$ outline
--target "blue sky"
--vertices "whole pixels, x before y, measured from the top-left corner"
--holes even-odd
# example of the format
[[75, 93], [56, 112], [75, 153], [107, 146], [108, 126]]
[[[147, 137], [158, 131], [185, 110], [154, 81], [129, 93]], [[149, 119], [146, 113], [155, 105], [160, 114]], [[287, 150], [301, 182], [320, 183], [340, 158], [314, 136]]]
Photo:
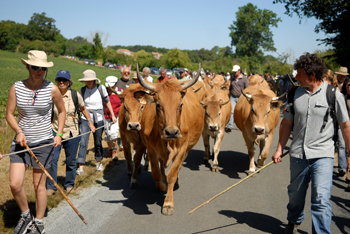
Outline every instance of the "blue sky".
[[0, 20], [10, 20], [20, 23], [27, 24], [33, 14], [46, 12], [47, 16], [56, 19], [56, 26], [65, 38], [69, 39], [78, 36], [90, 38], [93, 33], [102, 31], [104, 35], [109, 35], [104, 46], [109, 45], [151, 45], [157, 47], [187, 49], [210, 49], [216, 46], [222, 47], [231, 45], [230, 32], [228, 28], [235, 19], [238, 8], [250, 2], [262, 9], [268, 9], [276, 13], [282, 19], [277, 28], [272, 28], [273, 36], [277, 53], [271, 52], [266, 53], [276, 55], [287, 52], [292, 53], [296, 58], [305, 52], [312, 52], [325, 49], [324, 45], [318, 46], [316, 39], [325, 38], [325, 33], [315, 34], [314, 29], [318, 21], [314, 19], [304, 19], [300, 25], [296, 15], [292, 18], [284, 14], [285, 9], [283, 4], [272, 4], [273, 0], [234, 1], [220, 0], [209, 1], [205, 0], [197, 1], [185, 0], [171, 1], [143, 1], [139, 0], [129, 1], [118, 1], [62, 0], [58, 1], [26, 0], [0, 0]]

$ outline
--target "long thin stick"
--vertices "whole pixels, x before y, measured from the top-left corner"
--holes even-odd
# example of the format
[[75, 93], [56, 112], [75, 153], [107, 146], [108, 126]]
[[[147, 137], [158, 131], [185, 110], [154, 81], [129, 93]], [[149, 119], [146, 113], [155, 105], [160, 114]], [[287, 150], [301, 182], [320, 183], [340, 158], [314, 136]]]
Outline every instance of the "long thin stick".
[[25, 142], [23, 144], [35, 161], [40, 167], [47, 176], [53, 183], [55, 186], [60, 192], [69, 204], [77, 214], [84, 223], [87, 224], [86, 220], [85, 219], [77, 209], [72, 203], [63, 191], [58, 185], [55, 181], [47, 171], [44, 167], [39, 161], [35, 155]]
[[[202, 204], [191, 211], [188, 213], [190, 214], [192, 213], [203, 206], [207, 204], [211, 201], [218, 197], [219, 196], [233, 188], [239, 184], [243, 182], [264, 169], [274, 163], [274, 161], [271, 161], [271, 162], [260, 168], [260, 169], [249, 175], [243, 179], [231, 186], [226, 189], [213, 197], [207, 201]], [[282, 158], [290, 152], [288, 150], [287, 152], [281, 155], [281, 159]]]

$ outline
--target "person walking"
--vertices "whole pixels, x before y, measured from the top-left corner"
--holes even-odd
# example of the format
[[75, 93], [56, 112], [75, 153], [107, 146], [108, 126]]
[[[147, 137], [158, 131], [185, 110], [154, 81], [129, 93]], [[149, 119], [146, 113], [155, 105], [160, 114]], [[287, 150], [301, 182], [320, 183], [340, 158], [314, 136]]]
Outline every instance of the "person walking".
[[231, 116], [229, 122], [225, 128], [225, 131], [229, 133], [230, 132], [232, 131], [233, 127], [234, 119], [233, 115], [235, 106], [241, 94], [241, 91], [248, 87], [249, 85], [247, 77], [242, 74], [242, 71], [239, 65], [234, 65], [233, 68], [233, 75], [231, 76], [230, 93], [230, 100], [232, 108], [231, 111]]
[[106, 79], [105, 85], [107, 88], [107, 90], [112, 108], [115, 115], [117, 119], [117, 123], [112, 123], [111, 114], [106, 106], [105, 107], [105, 111], [104, 115], [107, 122], [111, 124], [108, 127], [108, 131], [105, 132], [105, 139], [107, 142], [109, 150], [109, 157], [115, 161], [119, 160], [116, 154], [119, 147], [120, 151], [123, 147], [122, 146], [121, 139], [119, 135], [119, 123], [118, 125], [119, 116], [118, 118], [120, 108], [122, 104], [122, 103], [119, 97], [115, 92], [120, 91], [122, 91], [122, 89], [115, 86], [118, 80], [118, 78], [114, 76], [108, 76]]
[[[22, 213], [13, 233], [45, 233], [43, 219], [45, 212], [47, 203], [46, 184], [46, 175], [41, 168], [30, 155], [29, 152], [18, 152], [25, 149], [24, 144], [32, 148], [41, 146], [41, 148], [32, 150], [39, 161], [46, 169], [50, 169], [54, 148], [60, 146], [66, 114], [63, 100], [58, 88], [52, 83], [46, 80], [48, 68], [54, 65], [52, 62], [48, 62], [46, 53], [44, 51], [32, 50], [28, 52], [28, 60], [21, 59], [29, 73], [29, 77], [24, 80], [15, 82], [9, 92], [6, 114], [6, 119], [11, 128], [16, 132], [14, 139], [11, 145], [10, 152], [15, 154], [10, 155], [10, 185], [11, 191]], [[33, 181], [36, 199], [36, 217], [34, 219], [29, 209], [27, 198], [23, 185], [26, 171], [29, 166], [33, 167]], [[51, 118], [52, 102], [57, 108], [58, 113], [57, 130], [57, 135], [53, 137], [51, 125]], [[18, 124], [14, 114], [17, 107], [18, 113]]]
[[[276, 152], [273, 154], [272, 159], [276, 164], [281, 162], [281, 157], [284, 148], [289, 138], [291, 131], [293, 131], [293, 140], [290, 147], [290, 183], [288, 187], [289, 202], [287, 207], [288, 211], [287, 219], [288, 224], [284, 233], [297, 233], [297, 229], [305, 218], [304, 206], [305, 204], [305, 198], [310, 181], [311, 181], [311, 203], [312, 227], [313, 233], [331, 233], [330, 227], [332, 215], [332, 211], [330, 201], [332, 182], [334, 158], [334, 146], [333, 137], [335, 132], [333, 119], [329, 114], [327, 97], [326, 93], [329, 85], [323, 81], [323, 75], [326, 69], [322, 59], [315, 54], [309, 54], [303, 55], [295, 62], [294, 67], [297, 71], [296, 79], [300, 82], [300, 86], [295, 89], [294, 101], [288, 100], [294, 105], [288, 105], [284, 113], [284, 117], [280, 125], [279, 138]], [[343, 96], [336, 88], [331, 88], [332, 92], [335, 92], [335, 118], [339, 123], [345, 142], [347, 155], [350, 155], [350, 123], [348, 114]], [[327, 116], [328, 120], [324, 121]]]
[[[89, 69], [83, 72], [83, 78], [78, 80], [85, 83], [87, 85], [80, 89], [81, 96], [83, 97], [85, 104], [90, 116], [90, 120], [89, 121], [83, 116], [81, 117], [82, 121], [80, 128], [80, 133], [82, 134], [87, 132], [90, 130], [89, 126], [89, 122], [92, 122], [96, 129], [97, 130], [93, 133], [95, 149], [95, 153], [96, 167], [97, 171], [103, 171], [102, 158], [103, 160], [102, 136], [103, 130], [102, 126], [106, 126], [103, 110], [103, 102], [105, 103], [112, 116], [111, 118], [113, 123], [118, 122], [114, 114], [109, 98], [106, 88], [102, 85], [97, 84], [96, 81], [101, 82], [96, 76], [96, 74], [93, 70]], [[87, 148], [89, 140], [89, 134], [86, 134], [81, 137], [81, 141], [78, 155], [77, 162], [79, 166], [76, 171], [76, 175], [82, 175], [84, 172], [84, 167], [86, 159]]]
[[116, 85], [118, 87], [122, 89], [123, 90], [127, 89], [130, 84], [134, 84], [135, 83], [134, 80], [130, 79], [131, 71], [130, 73], [130, 68], [128, 67], [124, 67], [121, 69], [121, 73], [122, 77], [121, 79], [118, 79], [118, 81]]
[[[76, 157], [81, 137], [77, 137], [79, 134], [79, 125], [77, 113], [78, 107], [88, 121], [90, 130], [95, 132], [95, 128], [92, 122], [89, 114], [85, 106], [85, 104], [80, 94], [76, 90], [70, 89], [73, 84], [69, 71], [61, 70], [57, 72], [55, 80], [63, 99], [64, 105], [66, 112], [66, 119], [62, 139], [66, 140], [59, 146], [54, 149], [54, 154], [49, 173], [57, 184], [57, 165], [60, 155], [62, 147], [63, 146], [66, 158], [65, 162], [66, 164], [66, 179], [65, 177], [64, 187], [68, 193], [73, 191], [76, 174]], [[58, 110], [56, 106], [53, 107], [52, 123], [53, 135], [56, 136], [58, 129]], [[57, 189], [51, 180], [47, 179], [46, 185], [47, 189], [47, 195], [50, 196], [56, 193]]]

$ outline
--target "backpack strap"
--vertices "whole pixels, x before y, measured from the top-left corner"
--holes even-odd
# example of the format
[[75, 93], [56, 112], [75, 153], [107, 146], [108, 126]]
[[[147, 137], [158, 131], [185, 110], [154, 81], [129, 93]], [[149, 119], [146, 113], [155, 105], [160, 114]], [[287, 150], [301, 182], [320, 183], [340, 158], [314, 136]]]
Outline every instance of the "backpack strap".
[[71, 94], [72, 98], [75, 108], [75, 113], [77, 113], [79, 108], [78, 100], [77, 91], [73, 89], [71, 89]]
[[84, 95], [86, 90], [86, 86], [85, 86], [81, 88], [81, 94], [83, 99], [84, 99]]
[[324, 117], [323, 123], [321, 129], [321, 133], [323, 130], [328, 120], [328, 116], [329, 116], [333, 119], [334, 131], [333, 139], [335, 143], [338, 139], [338, 124], [335, 113], [336, 94], [336, 92], [337, 88], [332, 85], [328, 85], [327, 88], [326, 92], [326, 96], [328, 107], [328, 108]]
[[288, 92], [288, 96], [287, 103], [285, 109], [285, 111], [288, 111], [288, 106], [290, 110], [292, 115], [294, 116], [295, 112], [294, 107], [294, 100], [296, 89], [300, 86], [295, 86]]

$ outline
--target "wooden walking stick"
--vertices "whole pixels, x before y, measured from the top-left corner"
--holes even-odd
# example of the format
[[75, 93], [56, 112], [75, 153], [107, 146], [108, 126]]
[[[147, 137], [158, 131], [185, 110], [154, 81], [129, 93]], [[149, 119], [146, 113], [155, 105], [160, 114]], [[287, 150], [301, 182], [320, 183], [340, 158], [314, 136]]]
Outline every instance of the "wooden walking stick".
[[[191, 211], [188, 213], [190, 214], [192, 213], [203, 206], [207, 204], [211, 201], [213, 200], [224, 193], [228, 191], [239, 184], [256, 174], [258, 173], [267, 167], [274, 163], [274, 161], [271, 161], [271, 162], [260, 168], [260, 169], [249, 175], [243, 179], [231, 186], [226, 189], [213, 197], [207, 201], [202, 204]], [[288, 150], [287, 152], [281, 155], [281, 159], [282, 158], [290, 152]]]
[[31, 150], [26, 143], [23, 143], [23, 144], [30, 154], [35, 161], [40, 167], [47, 176], [53, 183], [55, 186], [60, 192], [69, 204], [77, 214], [84, 223], [87, 224], [86, 220], [85, 219], [77, 209], [72, 203], [67, 196], [47, 171], [44, 167], [39, 161], [35, 155]]

